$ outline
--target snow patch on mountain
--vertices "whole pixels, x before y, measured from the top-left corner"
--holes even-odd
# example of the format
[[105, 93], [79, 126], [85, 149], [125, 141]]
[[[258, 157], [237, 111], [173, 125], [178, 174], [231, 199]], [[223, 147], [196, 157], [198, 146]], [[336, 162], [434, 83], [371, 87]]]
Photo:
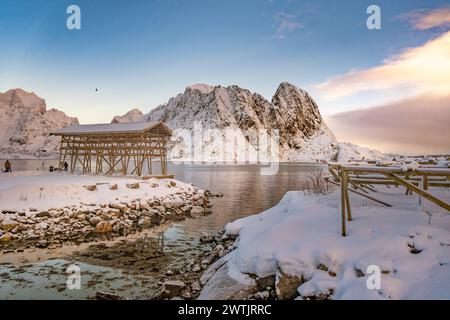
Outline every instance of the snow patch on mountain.
[[34, 92], [27, 92], [21, 89], [13, 89], [4, 93], [0, 93], [0, 158], [53, 158], [57, 157], [60, 138], [48, 135], [54, 130], [70, 125], [78, 124], [77, 118], [69, 117], [63, 112], [56, 109], [47, 110], [45, 100], [39, 97]]

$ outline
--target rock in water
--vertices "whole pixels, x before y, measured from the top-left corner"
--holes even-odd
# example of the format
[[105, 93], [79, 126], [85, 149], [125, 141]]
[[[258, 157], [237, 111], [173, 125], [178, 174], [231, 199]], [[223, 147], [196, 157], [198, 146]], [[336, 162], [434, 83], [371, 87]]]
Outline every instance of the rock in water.
[[177, 296], [186, 286], [187, 285], [183, 282], [178, 280], [169, 280], [171, 281], [167, 281], [164, 283], [160, 293], [158, 294], [158, 298], [161, 299], [169, 299]]

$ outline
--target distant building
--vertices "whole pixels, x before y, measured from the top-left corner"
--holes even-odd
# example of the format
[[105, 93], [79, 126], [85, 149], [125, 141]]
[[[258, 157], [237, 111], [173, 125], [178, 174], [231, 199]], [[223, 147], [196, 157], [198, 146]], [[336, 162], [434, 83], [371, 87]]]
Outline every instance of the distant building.
[[129, 123], [96, 124], [92, 125], [74, 125], [63, 128], [51, 134], [61, 137], [59, 164], [59, 169], [63, 170], [64, 162], [69, 162], [69, 171], [73, 173], [77, 164], [81, 165], [83, 173], [95, 172], [97, 174], [111, 175], [117, 173], [124, 175], [128, 174], [141, 176], [146, 165], [149, 175], [153, 175], [153, 161], [159, 162], [161, 167], [161, 175], [167, 175], [167, 154], [166, 144], [173, 133], [163, 122], [133, 122]]

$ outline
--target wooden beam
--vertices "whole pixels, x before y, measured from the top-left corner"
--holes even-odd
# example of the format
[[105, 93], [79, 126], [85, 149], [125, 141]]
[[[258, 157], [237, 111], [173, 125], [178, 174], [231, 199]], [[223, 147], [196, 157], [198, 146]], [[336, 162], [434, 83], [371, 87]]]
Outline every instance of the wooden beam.
[[351, 221], [352, 219], [351, 209], [350, 202], [349, 194], [348, 189], [348, 172], [345, 171], [345, 169], [342, 173], [342, 182], [344, 185], [345, 196], [347, 212], [347, 217], [348, 221]]
[[426, 199], [447, 210], [448, 211], [450, 211], [450, 204], [449, 204], [442, 200], [434, 196], [428, 192], [418, 187], [412, 183], [397, 175], [389, 173], [386, 173], [385, 175], [395, 181], [404, 186], [409, 190], [416, 193]]
[[[393, 206], [387, 203], [370, 196], [366, 194], [364, 194], [356, 190], [349, 188], [349, 191], [354, 193], [371, 200], [373, 201], [381, 204], [388, 207], [392, 207]], [[336, 182], [329, 180], [328, 181], [328, 182], [340, 187], [340, 184]]]

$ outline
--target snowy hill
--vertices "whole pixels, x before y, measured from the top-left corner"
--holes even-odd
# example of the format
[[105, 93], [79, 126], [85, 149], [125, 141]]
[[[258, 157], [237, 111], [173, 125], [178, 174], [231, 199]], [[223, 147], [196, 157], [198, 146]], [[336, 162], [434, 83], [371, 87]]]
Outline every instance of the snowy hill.
[[377, 150], [359, 146], [355, 144], [348, 142], [339, 142], [339, 149], [338, 162], [346, 162], [352, 160], [381, 160], [386, 158], [388, 156]]
[[[203, 161], [264, 161], [278, 157], [280, 161], [323, 161], [356, 158], [360, 159], [370, 152], [355, 145], [339, 143], [324, 121], [315, 102], [307, 92], [291, 84], [282, 82], [270, 102], [260, 95], [234, 85], [226, 87], [197, 84], [187, 87], [184, 93], [179, 94], [142, 117], [139, 110], [135, 109], [122, 116], [115, 117], [112, 122], [135, 121], [163, 121], [175, 132], [171, 155], [173, 159]], [[263, 140], [267, 141], [267, 136], [261, 137], [260, 130], [266, 131], [270, 140], [277, 141], [278, 148], [272, 148], [273, 144], [261, 142]]]
[[4, 93], [0, 93], [0, 157], [5, 158], [52, 158], [57, 157], [59, 138], [52, 136], [48, 136], [50, 132], [68, 125], [78, 124], [77, 118], [68, 117], [65, 113], [55, 109], [47, 110], [45, 100], [32, 93], [19, 89], [13, 89]]

